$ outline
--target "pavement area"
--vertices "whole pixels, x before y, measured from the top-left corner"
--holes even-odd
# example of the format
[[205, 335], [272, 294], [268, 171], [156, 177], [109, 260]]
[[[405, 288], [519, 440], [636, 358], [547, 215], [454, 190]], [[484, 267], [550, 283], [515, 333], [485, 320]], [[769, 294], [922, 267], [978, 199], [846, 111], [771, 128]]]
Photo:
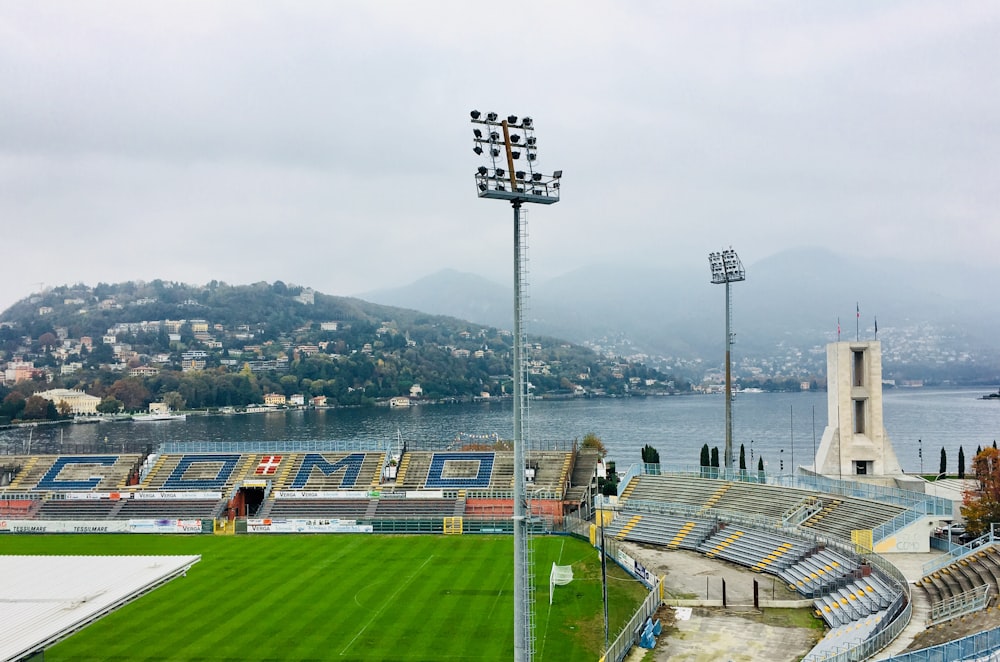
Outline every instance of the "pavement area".
[[[687, 662], [744, 661], [793, 662], [802, 659], [827, 630], [777, 625], [767, 616], [772, 607], [765, 606], [762, 611], [753, 610], [753, 581], [757, 580], [760, 600], [796, 600], [801, 597], [771, 575], [760, 574], [722, 560], [710, 559], [688, 550], [667, 550], [627, 542], [624, 549], [654, 573], [665, 577], [664, 582], [669, 597], [718, 601], [722, 599], [722, 586], [725, 579], [727, 607], [664, 608], [673, 611], [664, 621], [674, 620], [660, 637], [652, 659], [656, 662], [669, 660]], [[928, 608], [920, 591], [914, 591], [914, 615], [910, 625], [895, 642], [877, 657], [882, 658], [903, 650], [923, 631]], [[886, 556], [904, 575], [910, 583], [920, 578], [923, 564], [938, 556], [940, 551], [927, 554], [894, 554]], [[636, 646], [627, 659], [631, 662], [642, 660], [647, 651]]]

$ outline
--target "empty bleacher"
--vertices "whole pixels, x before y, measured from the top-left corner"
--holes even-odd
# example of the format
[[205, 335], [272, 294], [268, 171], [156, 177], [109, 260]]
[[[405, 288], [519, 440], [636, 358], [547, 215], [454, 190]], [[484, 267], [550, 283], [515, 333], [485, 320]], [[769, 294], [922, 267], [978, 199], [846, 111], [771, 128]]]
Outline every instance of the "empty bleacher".
[[370, 499], [296, 499], [280, 498], [273, 501], [269, 509], [263, 513], [266, 517], [277, 518], [322, 518], [358, 520], [363, 518], [369, 506]]
[[971, 554], [925, 576], [915, 582], [915, 586], [924, 593], [932, 604], [957, 596], [971, 589], [986, 584], [990, 585], [992, 594], [996, 595], [1000, 587], [1000, 549], [992, 545], [987, 545]]
[[38, 489], [42, 490], [113, 491], [124, 489], [127, 485], [129, 474], [141, 458], [139, 454], [110, 454], [87, 456], [62, 456], [54, 455], [32, 456], [26, 460], [21, 469], [7, 488], [9, 490], [23, 490]]
[[41, 519], [78, 520], [101, 520], [109, 518], [119, 502], [109, 499], [47, 499], [42, 502], [36, 516]]
[[223, 501], [216, 499], [193, 499], [189, 500], [175, 499], [126, 499], [115, 519], [202, 519], [211, 518], [222, 509]]
[[823, 505], [818, 512], [801, 523], [803, 529], [849, 541], [853, 529], [872, 529], [894, 518], [906, 509], [902, 506], [853, 497], [833, 496], [802, 489], [748, 482], [729, 481], [680, 475], [644, 475], [631, 481], [621, 496], [626, 509], [629, 502], [648, 501], [669, 504], [679, 504], [705, 510], [709, 509], [764, 516], [779, 519], [786, 513], [810, 498], [819, 500]]
[[456, 499], [379, 499], [373, 519], [438, 519], [454, 515]]

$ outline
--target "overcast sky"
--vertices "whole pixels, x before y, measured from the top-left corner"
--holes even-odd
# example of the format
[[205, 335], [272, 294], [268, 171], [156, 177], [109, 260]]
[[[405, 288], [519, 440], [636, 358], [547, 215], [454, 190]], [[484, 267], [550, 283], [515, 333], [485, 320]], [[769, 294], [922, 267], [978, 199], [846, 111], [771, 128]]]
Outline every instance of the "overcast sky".
[[820, 245], [848, 255], [995, 263], [1000, 240], [1000, 2], [658, 2], [292, 2], [71, 2], [6, 2], [0, 5], [0, 227], [2, 234], [0, 310], [44, 286], [154, 279], [238, 284], [279, 279], [341, 296], [407, 283], [448, 266], [508, 283], [513, 252], [510, 205], [476, 198], [470, 109], [534, 117], [541, 169], [565, 171], [560, 204], [530, 208], [530, 278], [543, 279], [599, 262], [627, 260], [708, 270], [706, 253], [733, 245], [747, 265], [789, 248]]

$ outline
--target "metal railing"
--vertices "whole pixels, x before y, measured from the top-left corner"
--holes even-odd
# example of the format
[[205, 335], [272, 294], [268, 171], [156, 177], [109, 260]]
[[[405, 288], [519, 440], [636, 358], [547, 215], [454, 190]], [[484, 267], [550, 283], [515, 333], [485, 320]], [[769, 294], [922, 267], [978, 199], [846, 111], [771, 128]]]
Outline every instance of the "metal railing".
[[963, 615], [984, 609], [988, 604], [990, 584], [985, 584], [932, 604], [930, 618], [928, 626], [939, 624]]
[[976, 660], [995, 659], [988, 656], [1000, 650], [1000, 628], [994, 628], [956, 640], [924, 649], [902, 654], [889, 658], [884, 662], [955, 662], [961, 660]]
[[1000, 539], [994, 536], [992, 530], [979, 538], [965, 545], [950, 545], [950, 550], [945, 554], [924, 564], [922, 568], [922, 576], [926, 576], [951, 564], [975, 553], [985, 546], [996, 544]]
[[908, 490], [845, 480], [840, 480], [819, 476], [776, 474], [747, 470], [730, 469], [689, 465], [666, 465], [659, 465], [660, 475], [684, 475], [732, 481], [761, 483], [871, 500], [898, 505], [929, 515], [951, 516], [953, 512], [953, 505], [951, 500]]

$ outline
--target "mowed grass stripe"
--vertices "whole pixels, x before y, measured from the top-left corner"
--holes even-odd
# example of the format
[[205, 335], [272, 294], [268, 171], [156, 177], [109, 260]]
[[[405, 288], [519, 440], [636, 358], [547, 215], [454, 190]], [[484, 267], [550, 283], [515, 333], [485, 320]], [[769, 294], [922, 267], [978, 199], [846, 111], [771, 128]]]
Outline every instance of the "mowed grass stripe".
[[[477, 660], [509, 660], [513, 650], [512, 542], [511, 536], [401, 536], [348, 535], [166, 536], [144, 535], [68, 536], [9, 536], [3, 536], [2, 554], [201, 554], [203, 560], [182, 577], [135, 601], [45, 652], [47, 662], [99, 660], [218, 662], [242, 660], [338, 660], [413, 662], [430, 659], [457, 662]], [[597, 659], [602, 636], [599, 570], [595, 551], [582, 541], [560, 537], [536, 538], [536, 624], [549, 620], [542, 660]], [[548, 570], [563, 548], [564, 559], [582, 559], [573, 569], [581, 581], [559, 588], [552, 612], [546, 614]], [[630, 614], [646, 592], [638, 584], [614, 580], [608, 585], [614, 623], [619, 612]], [[609, 572], [624, 577], [615, 566]]]

